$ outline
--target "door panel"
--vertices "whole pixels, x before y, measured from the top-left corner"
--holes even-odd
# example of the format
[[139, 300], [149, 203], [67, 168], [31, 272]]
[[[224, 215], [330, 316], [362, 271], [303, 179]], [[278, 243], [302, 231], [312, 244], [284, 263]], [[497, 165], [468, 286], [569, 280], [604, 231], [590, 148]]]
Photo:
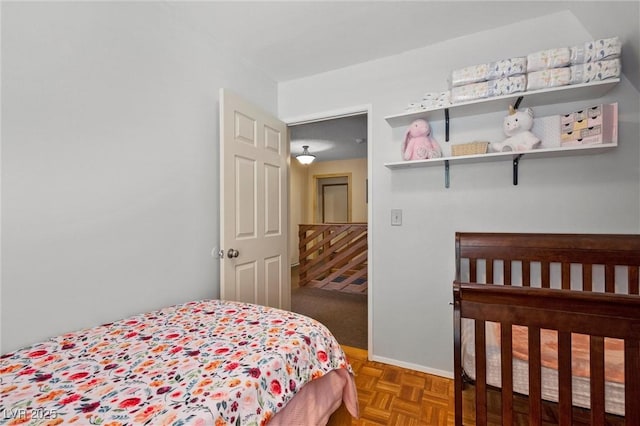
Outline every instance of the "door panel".
[[240, 142], [255, 146], [256, 140], [256, 127], [257, 125], [256, 120], [241, 113], [237, 111], [234, 112], [235, 120], [235, 142]]
[[280, 191], [281, 185], [281, 169], [275, 165], [265, 164], [265, 236], [276, 236], [280, 235], [282, 227], [282, 218], [281, 201], [282, 195]]
[[250, 263], [236, 265], [235, 268], [237, 296], [234, 300], [250, 303], [256, 303], [257, 287], [258, 287], [257, 278], [258, 274], [257, 273], [256, 262], [248, 262]]
[[272, 305], [274, 301], [279, 301], [281, 288], [283, 287], [282, 282], [282, 277], [281, 273], [282, 269], [282, 256], [275, 256], [271, 258], [265, 259], [265, 274], [267, 286], [266, 291], [266, 298], [265, 305]]
[[256, 209], [257, 188], [256, 187], [256, 161], [240, 157], [236, 157], [236, 161], [234, 185], [234, 190], [236, 194], [236, 206], [235, 210], [236, 220], [236, 239], [256, 238], [256, 218], [257, 214]]
[[270, 150], [279, 155], [282, 150], [282, 135], [279, 131], [268, 126], [265, 126], [265, 148]]

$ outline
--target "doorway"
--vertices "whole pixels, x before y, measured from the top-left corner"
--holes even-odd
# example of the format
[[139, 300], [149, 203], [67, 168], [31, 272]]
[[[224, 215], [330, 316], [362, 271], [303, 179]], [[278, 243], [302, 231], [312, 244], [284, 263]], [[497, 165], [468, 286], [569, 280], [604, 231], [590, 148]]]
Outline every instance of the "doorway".
[[[306, 304], [315, 312], [301, 312], [324, 323], [336, 336], [339, 343], [371, 350], [371, 331], [370, 292], [359, 294], [342, 294], [306, 285], [296, 286], [299, 281], [296, 269], [300, 267], [299, 260], [299, 229], [301, 224], [346, 224], [357, 223], [366, 227], [370, 216], [368, 185], [369, 177], [369, 153], [367, 147], [370, 138], [369, 107], [342, 114], [321, 114], [317, 116], [288, 121], [291, 149], [290, 186], [290, 235], [294, 236], [291, 243], [292, 262], [292, 310], [296, 311], [296, 293], [304, 293], [304, 298], [309, 295], [328, 296], [324, 301], [320, 298]], [[316, 156], [314, 163], [302, 167], [294, 157], [303, 151], [302, 145], [307, 145], [310, 153]], [[355, 288], [360, 282], [369, 280], [371, 268], [365, 252], [364, 280], [360, 277], [353, 277], [350, 285]], [[338, 302], [352, 304], [350, 308], [334, 309]], [[360, 125], [360, 134], [354, 135], [351, 131]], [[340, 319], [340, 313], [346, 313], [348, 318]], [[365, 240], [368, 247], [368, 238], [365, 233]], [[306, 132], [299, 132], [304, 126]], [[341, 136], [340, 129], [345, 130]]]

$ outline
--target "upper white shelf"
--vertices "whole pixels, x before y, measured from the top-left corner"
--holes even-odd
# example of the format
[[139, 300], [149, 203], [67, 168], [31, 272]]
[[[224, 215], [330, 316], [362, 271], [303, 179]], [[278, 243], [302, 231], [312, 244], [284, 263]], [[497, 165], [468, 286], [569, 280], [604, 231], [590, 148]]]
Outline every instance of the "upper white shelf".
[[593, 99], [601, 97], [613, 88], [621, 80], [618, 78], [588, 83], [562, 86], [532, 91], [519, 92], [513, 94], [458, 103], [445, 107], [416, 111], [388, 116], [384, 119], [393, 127], [409, 125], [412, 121], [419, 118], [430, 119], [444, 119], [442, 111], [448, 108], [451, 118], [467, 116], [508, 110], [508, 106], [514, 103], [517, 98], [522, 96], [527, 106], [546, 104], [566, 103], [584, 99]]

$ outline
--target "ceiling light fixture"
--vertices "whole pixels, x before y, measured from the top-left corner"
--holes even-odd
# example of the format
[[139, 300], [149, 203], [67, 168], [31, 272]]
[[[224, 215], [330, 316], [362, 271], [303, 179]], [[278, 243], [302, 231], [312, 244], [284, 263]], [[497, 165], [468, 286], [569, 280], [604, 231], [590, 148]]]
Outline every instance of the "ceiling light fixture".
[[315, 156], [309, 153], [308, 149], [309, 147], [308, 145], [304, 145], [303, 148], [303, 152], [300, 154], [296, 156], [297, 160], [303, 165], [307, 165], [311, 163], [315, 160]]

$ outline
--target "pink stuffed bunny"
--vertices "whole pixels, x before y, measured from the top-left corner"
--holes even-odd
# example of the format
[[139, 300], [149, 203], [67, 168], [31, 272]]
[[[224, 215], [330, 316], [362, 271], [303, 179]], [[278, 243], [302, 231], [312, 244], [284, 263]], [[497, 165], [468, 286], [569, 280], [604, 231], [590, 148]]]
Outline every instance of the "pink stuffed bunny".
[[404, 142], [402, 145], [403, 160], [417, 160], [434, 158], [438, 158], [442, 156], [442, 151], [440, 146], [436, 140], [431, 135], [431, 130], [427, 121], [422, 119], [418, 119], [413, 121], [407, 129]]

